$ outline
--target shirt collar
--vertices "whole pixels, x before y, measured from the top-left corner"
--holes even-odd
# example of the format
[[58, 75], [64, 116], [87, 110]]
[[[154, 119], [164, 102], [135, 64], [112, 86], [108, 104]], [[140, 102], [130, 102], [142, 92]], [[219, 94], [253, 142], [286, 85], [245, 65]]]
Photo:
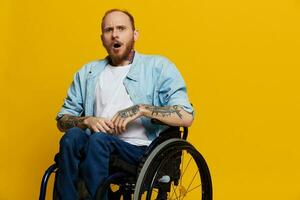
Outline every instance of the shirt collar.
[[133, 61], [130, 69], [127, 75], [128, 78], [132, 80], [137, 81], [139, 80], [141, 67], [140, 66], [141, 55], [137, 52], [135, 50], [135, 53]]
[[[132, 64], [128, 73], [126, 76], [130, 79], [134, 81], [138, 81], [139, 80], [141, 67], [140, 68], [141, 62], [141, 56], [136, 50], [135, 52]], [[99, 73], [103, 71], [104, 67], [108, 64], [109, 64], [109, 56], [107, 56], [104, 60], [100, 61], [100, 63], [94, 66], [93, 65], [91, 70], [90, 68], [90, 76], [88, 77], [92, 78], [97, 77]]]

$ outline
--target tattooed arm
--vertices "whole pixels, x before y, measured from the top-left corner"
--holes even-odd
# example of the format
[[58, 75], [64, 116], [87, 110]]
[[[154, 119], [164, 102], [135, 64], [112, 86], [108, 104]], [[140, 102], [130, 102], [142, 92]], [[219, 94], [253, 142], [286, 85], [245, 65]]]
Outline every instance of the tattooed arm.
[[61, 117], [61, 118], [57, 120], [57, 126], [60, 131], [64, 132], [71, 128], [75, 127], [79, 127], [83, 129], [86, 128], [83, 123], [85, 117], [81, 117], [73, 116], [66, 114]]
[[187, 127], [191, 125], [193, 121], [193, 115], [185, 111], [182, 107], [176, 105], [172, 106], [159, 107], [155, 106], [141, 104], [139, 105], [135, 105], [126, 109], [122, 110], [115, 114], [116, 115], [112, 118], [112, 122], [114, 125], [116, 134], [119, 134], [125, 131], [126, 127], [127, 124], [132, 121], [139, 117], [143, 116], [151, 118], [156, 119], [166, 124], [173, 126], [183, 126]]
[[182, 107], [177, 105], [172, 106], [158, 107], [149, 105], [145, 105], [141, 107], [141, 109], [144, 117], [145, 116], [151, 118], [156, 119], [166, 124], [173, 126], [182, 126], [187, 127], [191, 126], [192, 122], [193, 122], [193, 118], [192, 114], [185, 111]]
[[84, 129], [88, 128], [95, 132], [101, 132], [112, 133], [113, 131], [114, 126], [113, 124], [109, 119], [98, 117], [89, 116], [85, 117], [72, 116], [70, 115], [66, 114], [57, 121], [57, 126], [60, 131], [64, 132], [71, 128], [76, 127], [80, 127], [78, 128]]

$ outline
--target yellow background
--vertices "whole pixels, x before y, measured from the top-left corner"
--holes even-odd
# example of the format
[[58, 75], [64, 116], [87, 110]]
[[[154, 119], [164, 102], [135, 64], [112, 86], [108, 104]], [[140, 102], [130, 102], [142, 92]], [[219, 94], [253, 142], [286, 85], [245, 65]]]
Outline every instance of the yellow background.
[[165, 55], [176, 63], [187, 83], [189, 95], [197, 111], [197, 116], [191, 129], [189, 140], [202, 152], [208, 163], [212, 174], [215, 200], [300, 200], [300, 115], [299, 69], [300, 65], [300, 0], [186, 0], [182, 1], [166, 0], [118, 0], [52, 1], [38, 0], [19, 1], [13, 0], [0, 2], [0, 28], [1, 54], [0, 89], [1, 93], [0, 180], [0, 200], [38, 199], [40, 181], [44, 171], [53, 161], [53, 157], [58, 150], [58, 143], [61, 135], [56, 128], [54, 118], [61, 105], [74, 73], [86, 62], [104, 57], [106, 53], [101, 45], [99, 24], [104, 11], [110, 8], [126, 8], [136, 17], [136, 25], [140, 32], [140, 37], [135, 48], [140, 52]]

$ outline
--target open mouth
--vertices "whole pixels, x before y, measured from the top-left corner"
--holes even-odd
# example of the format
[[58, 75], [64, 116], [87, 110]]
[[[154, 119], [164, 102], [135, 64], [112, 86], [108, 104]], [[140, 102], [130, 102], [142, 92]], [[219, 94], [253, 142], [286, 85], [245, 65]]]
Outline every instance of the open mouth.
[[117, 49], [121, 47], [121, 44], [119, 43], [114, 43], [113, 48]]

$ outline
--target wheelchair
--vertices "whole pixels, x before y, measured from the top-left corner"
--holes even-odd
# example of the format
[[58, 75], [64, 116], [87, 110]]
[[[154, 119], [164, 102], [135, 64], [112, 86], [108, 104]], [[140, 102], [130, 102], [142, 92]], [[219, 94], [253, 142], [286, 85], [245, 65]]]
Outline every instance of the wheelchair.
[[[147, 149], [144, 155], [137, 166], [129, 164], [122, 160], [116, 155], [111, 155], [110, 160], [109, 175], [105, 180], [103, 184], [99, 186], [96, 195], [96, 200], [101, 200], [105, 199], [114, 200], [179, 200], [183, 199], [192, 200], [212, 200], [212, 182], [208, 166], [202, 155], [187, 141], [188, 131], [187, 127], [170, 127], [160, 134], [150, 145]], [[42, 179], [39, 200], [44, 200], [46, 195], [47, 182], [51, 174], [57, 172], [58, 168], [57, 163], [53, 163], [46, 171]], [[80, 200], [88, 199], [88, 193], [82, 180], [78, 185]], [[60, 200], [54, 186], [53, 195], [53, 200]], [[57, 160], [57, 154], [55, 160]]]

